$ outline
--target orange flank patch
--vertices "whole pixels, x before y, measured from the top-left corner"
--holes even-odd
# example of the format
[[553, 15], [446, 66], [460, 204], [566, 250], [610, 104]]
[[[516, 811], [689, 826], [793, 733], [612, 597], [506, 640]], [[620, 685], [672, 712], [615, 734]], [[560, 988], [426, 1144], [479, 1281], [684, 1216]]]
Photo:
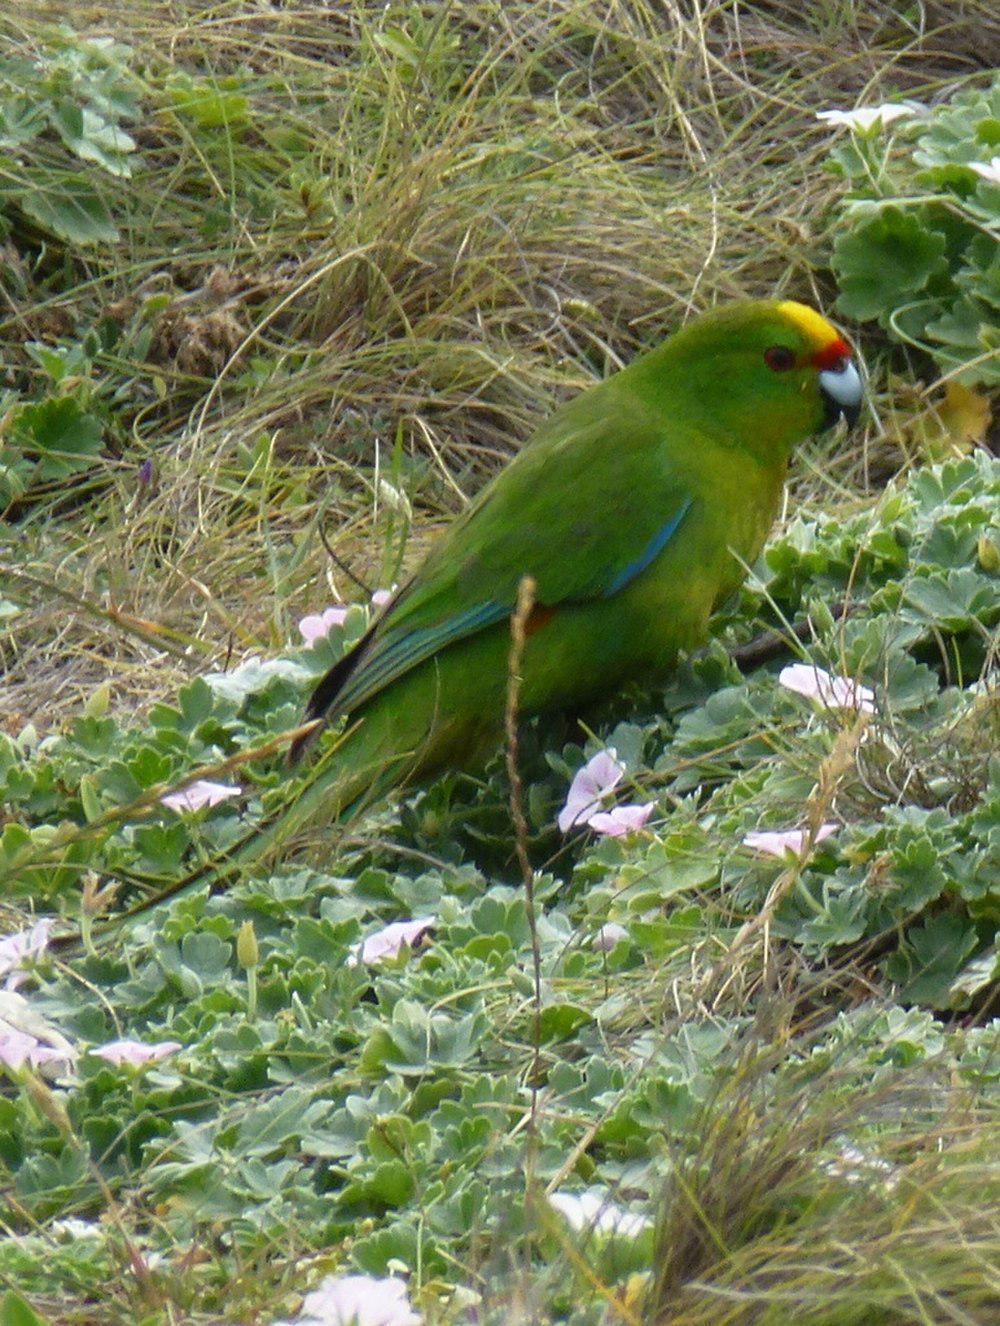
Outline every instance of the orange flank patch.
[[526, 624], [525, 631], [526, 637], [530, 637], [546, 626], [555, 614], [555, 608], [536, 604], [532, 610]]

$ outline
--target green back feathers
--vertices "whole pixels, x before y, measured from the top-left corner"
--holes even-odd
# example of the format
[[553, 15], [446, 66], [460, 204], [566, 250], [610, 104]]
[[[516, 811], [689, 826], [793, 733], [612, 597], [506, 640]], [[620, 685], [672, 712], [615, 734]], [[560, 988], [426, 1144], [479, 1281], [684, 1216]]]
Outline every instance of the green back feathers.
[[[816, 365], [842, 343], [833, 328], [806, 306], [776, 301], [754, 301], [730, 305], [702, 316], [625, 369], [573, 399], [544, 422], [520, 452], [443, 535], [419, 569], [357, 646], [319, 683], [307, 714], [355, 713], [402, 676], [441, 651], [503, 622], [512, 613], [522, 575], [535, 578], [539, 605], [553, 612], [615, 599], [654, 567], [662, 551], [682, 538], [691, 523], [703, 533], [688, 538], [693, 550], [704, 547], [705, 515], [724, 502], [754, 502], [769, 508], [753, 515], [760, 530], [769, 526], [791, 447], [821, 425], [824, 412]], [[725, 552], [727, 512], [719, 511], [717, 542]], [[735, 464], [754, 479], [747, 487], [729, 472]]]

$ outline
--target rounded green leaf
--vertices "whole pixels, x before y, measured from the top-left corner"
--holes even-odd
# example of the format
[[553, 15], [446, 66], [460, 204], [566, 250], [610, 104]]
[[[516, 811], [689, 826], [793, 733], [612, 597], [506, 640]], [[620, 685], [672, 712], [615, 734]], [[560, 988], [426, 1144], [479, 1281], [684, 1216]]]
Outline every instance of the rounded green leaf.
[[852, 228], [834, 242], [833, 266], [842, 287], [837, 307], [845, 315], [863, 321], [884, 317], [900, 304], [909, 301], [924, 289], [930, 278], [945, 269], [945, 237], [921, 220], [918, 214], [895, 205], [887, 205], [866, 213]]

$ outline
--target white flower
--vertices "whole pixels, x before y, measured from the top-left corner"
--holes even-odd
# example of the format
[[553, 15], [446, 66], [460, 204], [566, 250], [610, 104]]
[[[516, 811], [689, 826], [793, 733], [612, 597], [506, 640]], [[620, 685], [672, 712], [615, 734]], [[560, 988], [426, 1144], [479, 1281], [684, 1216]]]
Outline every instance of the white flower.
[[7, 936], [0, 941], [0, 976], [6, 976], [5, 989], [13, 989], [26, 979], [20, 969], [26, 959], [33, 958], [44, 952], [49, 940], [53, 921], [44, 917], [28, 929]]
[[[785, 831], [750, 831], [742, 839], [743, 845], [760, 852], [782, 858], [789, 852], [796, 856], [800, 855], [807, 840], [806, 830], [787, 830]], [[813, 842], [817, 844], [837, 832], [837, 825], [826, 823], [818, 827]]]
[[392, 600], [394, 596], [396, 587], [394, 586], [388, 589], [378, 589], [374, 591], [371, 597], [371, 606], [375, 609], [381, 609], [388, 605]]
[[137, 1067], [156, 1061], [182, 1049], [181, 1043], [170, 1041], [149, 1044], [137, 1040], [119, 1039], [91, 1049], [90, 1053], [116, 1066], [124, 1064]]
[[613, 950], [619, 942], [628, 939], [628, 932], [626, 928], [614, 922], [607, 922], [597, 931], [591, 942], [591, 946], [595, 951], [606, 952]]
[[589, 823], [595, 814], [602, 811], [602, 798], [614, 789], [624, 775], [624, 768], [618, 763], [616, 753], [611, 747], [597, 753], [574, 775], [565, 804], [558, 817], [558, 826], [561, 832], [566, 833], [573, 827]]
[[405, 921], [390, 923], [352, 948], [347, 958], [347, 965], [352, 967], [360, 964], [371, 965], [387, 958], [396, 956], [404, 945], [413, 947], [419, 938], [435, 925], [435, 917], [422, 917]]
[[843, 125], [867, 134], [875, 127], [884, 127], [898, 119], [916, 114], [916, 106], [899, 103], [886, 103], [876, 107], [861, 107], [850, 110], [832, 110], [817, 112], [816, 119], [837, 126]]
[[1000, 156], [994, 156], [989, 163], [973, 162], [968, 163], [971, 169], [990, 183], [1000, 185]]
[[823, 1168], [831, 1176], [844, 1178], [847, 1183], [856, 1184], [866, 1181], [878, 1180], [890, 1191], [898, 1185], [898, 1174], [895, 1166], [882, 1158], [868, 1153], [846, 1142], [841, 1147], [839, 1156], [827, 1162]]
[[327, 1276], [317, 1289], [306, 1295], [295, 1322], [275, 1322], [272, 1326], [421, 1326], [422, 1317], [411, 1308], [405, 1283], [394, 1277], [377, 1278], [366, 1275]]
[[549, 1196], [549, 1204], [562, 1215], [573, 1230], [609, 1235], [621, 1235], [634, 1238], [652, 1225], [649, 1217], [627, 1211], [609, 1201], [606, 1195], [592, 1191], [573, 1193], [557, 1191]]
[[334, 626], [343, 626], [350, 608], [338, 605], [327, 608], [320, 613], [307, 615], [299, 623], [299, 630], [307, 644], [311, 644], [326, 637]]
[[195, 812], [205, 807], [211, 807], [233, 797], [239, 797], [242, 791], [239, 787], [200, 779], [192, 782], [180, 790], [166, 794], [160, 798], [162, 804], [178, 813], [185, 812]]
[[855, 709], [859, 712], [873, 714], [875, 710], [875, 694], [871, 689], [850, 678], [833, 675], [820, 668], [810, 664], [795, 664], [784, 667], [779, 675], [779, 684], [797, 693], [817, 701], [826, 707]]
[[204, 674], [203, 679], [216, 695], [237, 704], [241, 703], [246, 697], [264, 690], [275, 679], [286, 680], [296, 685], [304, 685], [313, 676], [309, 668], [288, 658], [278, 658], [262, 661], [258, 656], [250, 656], [239, 666], [227, 672], [215, 672]]
[[67, 1217], [52, 1221], [47, 1227], [49, 1235], [67, 1242], [75, 1242], [84, 1239], [94, 1239], [103, 1238], [105, 1231], [104, 1227], [96, 1221], [87, 1221], [74, 1217]]
[[401, 489], [384, 478], [379, 477], [377, 487], [378, 495], [382, 501], [391, 511], [401, 514], [408, 520], [412, 518], [412, 511], [411, 504], [405, 492]]

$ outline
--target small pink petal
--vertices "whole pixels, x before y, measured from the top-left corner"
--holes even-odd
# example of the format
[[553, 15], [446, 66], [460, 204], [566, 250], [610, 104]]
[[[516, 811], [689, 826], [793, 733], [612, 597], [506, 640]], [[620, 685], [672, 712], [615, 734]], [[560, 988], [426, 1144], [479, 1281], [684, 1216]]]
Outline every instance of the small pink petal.
[[63, 1049], [45, 1044], [33, 1035], [16, 1028], [5, 1022], [0, 1022], [0, 1061], [8, 1067], [15, 1070], [20, 1069], [27, 1062], [33, 1069], [48, 1064], [58, 1064], [62, 1067], [68, 1066], [73, 1056], [72, 1048], [68, 1046]]
[[70, 1066], [76, 1055], [76, 1049], [59, 1030], [38, 1013], [27, 999], [12, 990], [2, 990], [0, 994], [0, 1062], [17, 1069], [25, 1063], [42, 1070], [44, 1076], [53, 1077]]
[[779, 675], [779, 683], [786, 688], [831, 708], [847, 708], [866, 713], [875, 713], [874, 692], [853, 679], [834, 675], [810, 664], [794, 664], [784, 668]]
[[371, 597], [371, 605], [375, 608], [383, 608], [394, 598], [395, 588], [391, 589], [379, 589], [374, 592]]
[[195, 812], [205, 807], [212, 807], [230, 798], [239, 797], [242, 793], [241, 788], [199, 779], [177, 791], [166, 794], [160, 798], [162, 804], [178, 813], [187, 812]]
[[0, 1024], [0, 1061], [8, 1067], [15, 1070], [22, 1067], [39, 1045], [36, 1038], [4, 1024]]
[[347, 966], [356, 966], [360, 963], [370, 965], [390, 957], [395, 957], [403, 946], [413, 947], [420, 938], [436, 924], [435, 917], [423, 917], [405, 921], [390, 923], [353, 947], [347, 958]]
[[181, 1043], [172, 1041], [149, 1044], [134, 1040], [120, 1039], [91, 1049], [90, 1053], [116, 1066], [124, 1064], [138, 1067], [161, 1059], [182, 1049]]
[[643, 827], [650, 817], [655, 806], [655, 801], [643, 804], [626, 804], [615, 806], [608, 812], [601, 811], [590, 816], [588, 822], [590, 827], [602, 835], [619, 837]]
[[39, 1068], [47, 1065], [58, 1069], [68, 1069], [74, 1059], [72, 1055], [55, 1047], [38, 1044], [31, 1050], [30, 1057], [32, 1067]]
[[7, 989], [18, 983], [18, 970], [26, 959], [38, 957], [47, 947], [53, 922], [48, 918], [43, 918], [28, 929], [7, 936], [0, 941], [0, 977], [12, 973], [7, 982]]
[[[796, 856], [801, 854], [808, 837], [806, 830], [790, 830], [786, 831], [750, 831], [742, 839], [743, 845], [760, 852], [782, 858], [789, 852]], [[815, 833], [814, 846], [838, 831], [838, 826], [831, 824], [822, 824]]]
[[601, 800], [619, 783], [625, 772], [619, 763], [614, 750], [609, 748], [597, 753], [574, 775], [565, 804], [558, 817], [558, 826], [561, 832], [566, 833], [573, 827], [587, 824], [601, 809]]
[[334, 626], [342, 626], [348, 616], [349, 608], [345, 606], [333, 606], [318, 614], [307, 615], [299, 622], [299, 629], [305, 641], [310, 644], [326, 637]]
[[609, 922], [601, 926], [591, 941], [591, 947], [598, 952], [608, 952], [614, 949], [619, 942], [628, 939], [628, 932], [626, 928], [615, 922]]

